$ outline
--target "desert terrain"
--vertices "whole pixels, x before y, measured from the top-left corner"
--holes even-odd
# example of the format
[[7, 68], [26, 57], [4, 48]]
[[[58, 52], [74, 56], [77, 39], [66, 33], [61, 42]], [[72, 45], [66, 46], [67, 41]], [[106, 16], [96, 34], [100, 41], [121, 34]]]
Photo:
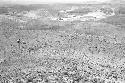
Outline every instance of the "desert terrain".
[[10, 5], [8, 4], [0, 6], [0, 83], [125, 83], [125, 5], [123, 4], [63, 4], [45, 4], [15, 5]]

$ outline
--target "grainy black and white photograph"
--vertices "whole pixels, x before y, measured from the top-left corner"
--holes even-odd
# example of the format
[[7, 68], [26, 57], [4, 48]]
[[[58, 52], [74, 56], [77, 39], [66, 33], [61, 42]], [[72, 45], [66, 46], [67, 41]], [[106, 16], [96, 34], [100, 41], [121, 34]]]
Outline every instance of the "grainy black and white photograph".
[[0, 83], [125, 83], [125, 0], [0, 0]]

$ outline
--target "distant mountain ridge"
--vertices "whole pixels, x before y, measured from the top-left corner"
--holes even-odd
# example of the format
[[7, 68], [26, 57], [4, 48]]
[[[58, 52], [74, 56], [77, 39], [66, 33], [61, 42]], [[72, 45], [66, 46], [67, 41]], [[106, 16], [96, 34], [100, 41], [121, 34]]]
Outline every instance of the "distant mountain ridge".
[[112, 0], [108, 3], [115, 4], [125, 4], [125, 0]]

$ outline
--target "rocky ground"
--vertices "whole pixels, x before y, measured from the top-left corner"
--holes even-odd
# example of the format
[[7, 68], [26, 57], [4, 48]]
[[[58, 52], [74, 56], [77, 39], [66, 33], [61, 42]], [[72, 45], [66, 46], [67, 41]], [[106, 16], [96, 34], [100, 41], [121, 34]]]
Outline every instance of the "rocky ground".
[[[28, 17], [22, 18], [20, 19], [19, 17], [2, 15], [0, 20], [0, 83], [125, 83], [125, 33], [124, 29], [113, 25], [109, 23], [96, 21], [86, 21], [82, 22], [76, 21], [71, 22], [65, 21], [67, 22], [61, 21], [52, 21], [45, 17], [46, 14], [42, 13], [43, 17], [35, 19]], [[52, 16], [52, 14], [48, 14], [46, 15]], [[23, 19], [23, 22], [19, 21]]]

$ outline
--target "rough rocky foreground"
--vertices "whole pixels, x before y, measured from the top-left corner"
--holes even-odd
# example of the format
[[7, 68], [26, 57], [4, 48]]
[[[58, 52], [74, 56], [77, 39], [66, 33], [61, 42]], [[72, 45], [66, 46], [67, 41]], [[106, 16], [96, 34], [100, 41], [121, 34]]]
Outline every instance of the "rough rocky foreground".
[[25, 29], [20, 29], [19, 27], [15, 28], [11, 27], [12, 26], [16, 26], [17, 23], [11, 22], [13, 23], [7, 24], [1, 24], [0, 37], [1, 35], [0, 42], [0, 83], [125, 83], [125, 37], [124, 30], [120, 29], [119, 28], [109, 24], [97, 22], [91, 22], [75, 23], [75, 24], [71, 26], [67, 25], [63, 26], [55, 26], [53, 25], [52, 27], [46, 28], [41, 27], [33, 29], [35, 26], [30, 27], [31, 29], [25, 27]]
[[[18, 5], [10, 7], [1, 7], [0, 10], [0, 83], [125, 83], [125, 41], [124, 16], [125, 12], [124, 9], [124, 5], [115, 5], [111, 6], [107, 5], [87, 5], [83, 4], [73, 5], [78, 9], [71, 11], [73, 7], [72, 3], [67, 5], [55, 5], [51, 6], [45, 5], [40, 5], [18, 6]], [[77, 15], [83, 15], [90, 12], [101, 9], [103, 13], [109, 14], [116, 13], [112, 15], [114, 16], [107, 17], [100, 20], [96, 20], [82, 21], [78, 20], [72, 21], [62, 21], [62, 18], [65, 17]], [[63, 10], [68, 10], [68, 12], [63, 14], [58, 12]], [[60, 18], [55, 20], [50, 20], [49, 16], [50, 17], [55, 17]], [[116, 9], [112, 12], [111, 8]], [[95, 19], [92, 15], [89, 19], [93, 18]], [[69, 15], [73, 13], [75, 15]], [[87, 20], [90, 17], [86, 17]]]

